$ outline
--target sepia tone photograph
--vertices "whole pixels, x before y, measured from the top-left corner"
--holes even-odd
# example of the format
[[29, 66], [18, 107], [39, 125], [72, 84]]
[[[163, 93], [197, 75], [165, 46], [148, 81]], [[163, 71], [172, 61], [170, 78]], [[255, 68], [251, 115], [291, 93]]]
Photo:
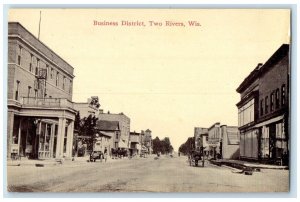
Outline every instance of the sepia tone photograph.
[[291, 9], [178, 9], [172, 8], [165, 9], [145, 8], [132, 9], [118, 8], [9, 8], [7, 20], [7, 95], [6, 172], [6, 188], [8, 193], [92, 193], [105, 193], [110, 192], [133, 193], [137, 192], [154, 193], [272, 193], [279, 192], [286, 193], [290, 191], [290, 149], [291, 125], [290, 107], [291, 65]]

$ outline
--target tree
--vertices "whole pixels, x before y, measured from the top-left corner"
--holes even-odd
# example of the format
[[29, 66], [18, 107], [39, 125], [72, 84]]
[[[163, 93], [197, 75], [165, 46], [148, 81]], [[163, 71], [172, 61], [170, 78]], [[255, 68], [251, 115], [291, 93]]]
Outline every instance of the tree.
[[193, 137], [189, 137], [186, 142], [179, 147], [179, 152], [183, 153], [185, 155], [189, 154], [191, 151], [195, 149], [195, 138]]
[[157, 153], [161, 152], [161, 142], [159, 138], [157, 137], [152, 141], [153, 145], [153, 153], [157, 154]]
[[166, 137], [162, 140], [160, 140], [157, 136], [153, 141], [153, 152], [157, 154], [157, 153], [161, 152], [159, 153], [166, 154], [171, 153], [173, 150], [173, 148], [170, 141], [169, 137]]
[[75, 116], [74, 127], [75, 130], [79, 131], [81, 126], [81, 123], [80, 112], [78, 111]]
[[79, 130], [81, 134], [89, 137], [88, 144], [88, 150], [92, 150], [94, 141], [94, 138], [97, 132], [96, 125], [98, 118], [94, 117], [96, 116], [89, 115], [86, 119], [86, 117], [82, 119], [82, 125]]

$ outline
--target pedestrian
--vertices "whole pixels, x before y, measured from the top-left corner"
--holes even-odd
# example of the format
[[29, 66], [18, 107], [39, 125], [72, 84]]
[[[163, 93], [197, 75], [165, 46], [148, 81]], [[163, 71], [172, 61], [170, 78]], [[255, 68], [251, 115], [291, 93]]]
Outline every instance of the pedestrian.
[[107, 148], [105, 146], [104, 155], [105, 163], [107, 160], [107, 154], [108, 156]]

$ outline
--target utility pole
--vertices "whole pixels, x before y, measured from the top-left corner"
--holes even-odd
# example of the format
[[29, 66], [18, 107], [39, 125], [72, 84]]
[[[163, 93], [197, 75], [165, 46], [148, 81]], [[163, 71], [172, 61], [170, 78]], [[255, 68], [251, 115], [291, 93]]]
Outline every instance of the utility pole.
[[40, 33], [41, 19], [41, 10], [40, 12], [39, 24], [38, 35], [38, 39], [40, 39]]

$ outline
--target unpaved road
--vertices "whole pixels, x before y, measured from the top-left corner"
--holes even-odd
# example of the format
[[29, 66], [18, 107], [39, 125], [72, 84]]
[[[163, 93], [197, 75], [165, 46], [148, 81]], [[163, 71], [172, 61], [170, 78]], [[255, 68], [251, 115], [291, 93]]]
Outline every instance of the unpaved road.
[[147, 158], [137, 159], [111, 160], [105, 163], [72, 162], [52, 167], [16, 166], [8, 166], [7, 177], [8, 191], [13, 192], [285, 192], [289, 190], [289, 171], [285, 170], [264, 170], [254, 173], [250, 176], [234, 173], [230, 169], [222, 167], [218, 167], [207, 164], [204, 168], [200, 167], [190, 167], [186, 161], [185, 157], [176, 158], [162, 157], [156, 161], [152, 156]]

